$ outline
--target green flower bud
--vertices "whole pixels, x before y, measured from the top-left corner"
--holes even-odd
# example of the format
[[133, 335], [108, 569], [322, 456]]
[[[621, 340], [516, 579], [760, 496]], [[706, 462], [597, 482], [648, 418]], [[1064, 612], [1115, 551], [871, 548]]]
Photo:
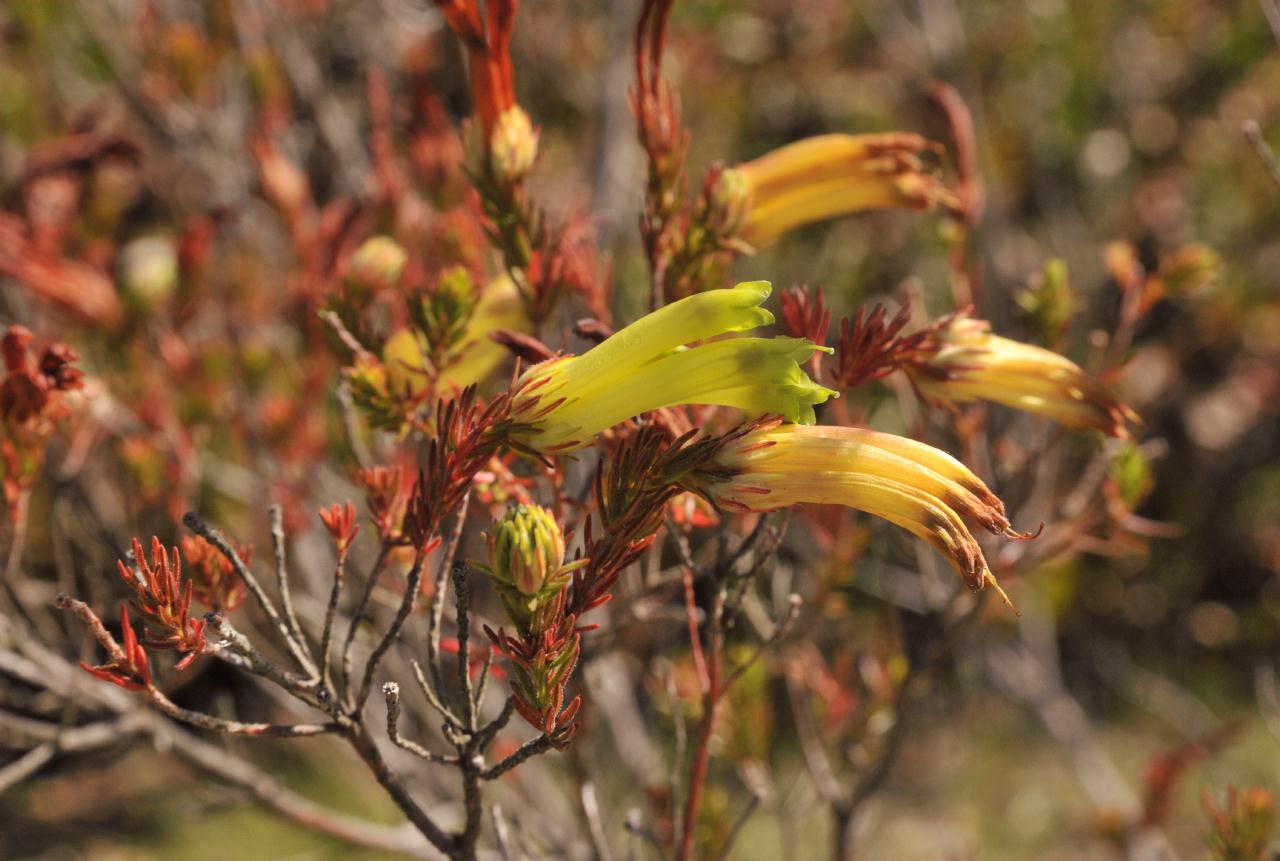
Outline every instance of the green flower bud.
[[370, 292], [393, 285], [398, 282], [406, 264], [407, 254], [404, 249], [391, 238], [384, 236], [377, 236], [363, 242], [352, 256], [347, 274], [347, 279], [350, 285], [363, 292]]
[[553, 585], [563, 566], [565, 551], [563, 535], [552, 515], [541, 506], [520, 504], [508, 510], [502, 519], [497, 522], [489, 538], [489, 556], [490, 570], [494, 577], [526, 596], [537, 596], [551, 580]]
[[128, 294], [144, 309], [153, 308], [171, 295], [178, 282], [179, 267], [176, 249], [171, 238], [161, 235], [151, 235], [133, 239], [121, 249], [118, 260], [120, 279]]
[[524, 178], [532, 167], [537, 155], [539, 134], [532, 124], [528, 115], [517, 105], [513, 105], [499, 117], [489, 145], [490, 162], [494, 175], [502, 182], [512, 184]]

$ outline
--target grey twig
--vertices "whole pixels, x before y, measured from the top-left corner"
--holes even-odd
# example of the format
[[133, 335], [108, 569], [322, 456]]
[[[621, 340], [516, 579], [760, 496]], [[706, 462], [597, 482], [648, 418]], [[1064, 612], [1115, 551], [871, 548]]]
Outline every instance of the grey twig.
[[437, 690], [443, 686], [443, 679], [440, 666], [440, 646], [443, 623], [444, 603], [449, 581], [449, 576], [464, 527], [470, 498], [470, 489], [464, 496], [458, 510], [456, 522], [436, 572], [428, 619], [428, 653], [427, 657], [428, 671]]
[[450, 728], [459, 732], [464, 731], [463, 724], [442, 701], [435, 690], [422, 673], [421, 665], [414, 659], [411, 663], [420, 689], [429, 705], [433, 708], [443, 717]]
[[480, 777], [485, 780], [492, 780], [497, 778], [535, 756], [553, 749], [554, 745], [551, 737], [544, 734], [527, 741], [518, 750], [496, 764], [480, 773]]
[[381, 640], [367, 659], [362, 681], [357, 698], [353, 705], [354, 710], [361, 710], [368, 699], [373, 683], [373, 678], [379, 664], [398, 636], [415, 605], [421, 581], [421, 576], [426, 554], [419, 547], [406, 581], [406, 590], [395, 618]]
[[301, 667], [312, 676], [318, 676], [317, 669], [305, 645], [296, 639], [253, 574], [221, 532], [204, 522], [192, 511], [183, 516], [183, 522], [186, 527], [216, 547], [231, 564], [238, 575], [284, 640], [290, 652]]
[[387, 729], [390, 740], [397, 746], [429, 762], [445, 764], [455, 764], [459, 761], [457, 757], [433, 753], [415, 742], [404, 738], [398, 731], [398, 722], [400, 715], [400, 692], [399, 685], [395, 682], [388, 682], [383, 685], [383, 690], [387, 711]]
[[[1250, 119], [1244, 122], [1242, 128], [1243, 133], [1265, 168], [1273, 183], [1280, 189], [1280, 163], [1262, 135], [1261, 130], [1256, 120]], [[1263, 0], [1264, 9], [1269, 5], [1267, 0]], [[1276, 17], [1280, 18], [1280, 12], [1275, 12]], [[1280, 32], [1276, 37], [1280, 40]]]
[[367, 578], [364, 590], [358, 603], [351, 616], [343, 648], [341, 664], [341, 685], [348, 697], [348, 706], [354, 710], [355, 703], [350, 701], [350, 681], [353, 664], [352, 650], [357, 633], [366, 613], [374, 591], [384, 569], [392, 547], [390, 543], [384, 541]]
[[311, 658], [310, 650], [295, 613], [287, 573], [286, 539], [283, 527], [283, 514], [281, 505], [273, 504], [269, 509], [277, 585], [285, 620], [291, 634]]
[[332, 639], [338, 604], [344, 584], [345, 574], [346, 548], [339, 550], [335, 566], [332, 586], [327, 604], [320, 645], [320, 684], [330, 691], [330, 664]]
[[469, 617], [470, 597], [470, 589], [466, 566], [462, 564], [452, 565], [452, 577], [455, 589], [456, 619], [458, 646], [457, 665], [458, 681], [462, 694], [463, 722], [468, 732], [474, 733], [476, 729], [476, 708], [470, 671], [469, 640], [470, 621]]

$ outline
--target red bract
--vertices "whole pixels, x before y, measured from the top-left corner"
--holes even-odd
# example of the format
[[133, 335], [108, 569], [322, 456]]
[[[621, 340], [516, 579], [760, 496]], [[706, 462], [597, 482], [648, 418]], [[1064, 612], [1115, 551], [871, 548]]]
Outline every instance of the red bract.
[[81, 668], [98, 678], [112, 683], [129, 690], [142, 690], [151, 686], [151, 678], [148, 658], [133, 629], [128, 616], [126, 604], [122, 604], [121, 609], [123, 650], [121, 654], [115, 655], [107, 663], [95, 666], [91, 666], [84, 662], [80, 663]]
[[632, 111], [638, 122], [640, 139], [652, 165], [660, 169], [674, 165], [678, 169], [688, 145], [689, 134], [681, 125], [679, 109], [674, 92], [661, 75], [661, 67], [666, 45], [666, 28], [673, 0], [645, 0], [635, 35], [636, 86], [629, 92]]
[[830, 374], [842, 387], [853, 388], [863, 383], [883, 378], [895, 370], [907, 366], [921, 367], [937, 349], [935, 333], [956, 315], [947, 315], [920, 331], [904, 336], [898, 335], [910, 320], [910, 310], [904, 306], [891, 320], [886, 320], [887, 312], [882, 305], [877, 304], [867, 313], [865, 308], [860, 309], [853, 319], [845, 318], [840, 321], [840, 338], [835, 354], [836, 366]]
[[339, 554], [344, 556], [359, 530], [356, 520], [356, 511], [349, 501], [342, 505], [336, 503], [329, 507], [320, 511], [319, 516], [335, 541]]
[[5, 422], [22, 425], [42, 420], [56, 421], [66, 414], [56, 393], [83, 388], [82, 372], [71, 365], [79, 359], [73, 348], [61, 343], [52, 343], [45, 348], [34, 365], [28, 348], [35, 336], [22, 325], [10, 325], [0, 340], [0, 353], [3, 357], [6, 373], [0, 384], [0, 416]]
[[785, 290], [780, 294], [782, 319], [786, 332], [794, 337], [807, 339], [820, 346], [825, 345], [831, 319], [830, 309], [826, 307], [822, 291], [796, 286]]
[[181, 670], [205, 650], [204, 620], [196, 621], [190, 617], [190, 606], [193, 593], [192, 580], [182, 581], [180, 555], [176, 546], [169, 556], [158, 538], [153, 537], [151, 563], [147, 563], [140, 540], [134, 538], [132, 546], [138, 570], [131, 569], [122, 561], [118, 562], [119, 574], [136, 594], [130, 603], [146, 622], [142, 643], [153, 648], [170, 649], [186, 655], [177, 666]]
[[[822, 291], [796, 286], [783, 291], [780, 297], [783, 325], [788, 334], [794, 337], [804, 338], [820, 346], [825, 346], [831, 320], [831, 311], [825, 305]], [[820, 367], [823, 353], [819, 350], [810, 357], [809, 364], [812, 375], [816, 379], [820, 377]]]
[[98, 268], [86, 263], [57, 256], [39, 248], [32, 240], [20, 219], [0, 212], [0, 273], [16, 279], [34, 296], [81, 320], [96, 324], [113, 325], [121, 317], [123, 310], [110, 278]]
[[[182, 554], [187, 566], [194, 596], [202, 604], [211, 610], [222, 612], [232, 612], [242, 604], [247, 596], [247, 589], [228, 559], [212, 545], [199, 536], [184, 536], [180, 543]], [[235, 551], [247, 565], [252, 560], [252, 546], [239, 546]]]
[[420, 470], [405, 518], [404, 533], [420, 549], [433, 539], [443, 519], [460, 506], [476, 475], [489, 461], [507, 439], [511, 423], [509, 416], [510, 397], [503, 394], [486, 406], [477, 401], [474, 385], [465, 390], [457, 399], [443, 402], [438, 406], [434, 434], [428, 443], [424, 466]]
[[358, 470], [356, 477], [357, 482], [365, 491], [367, 503], [380, 538], [386, 541], [396, 541], [400, 534], [407, 494], [404, 482], [404, 470], [397, 466], [366, 468]]

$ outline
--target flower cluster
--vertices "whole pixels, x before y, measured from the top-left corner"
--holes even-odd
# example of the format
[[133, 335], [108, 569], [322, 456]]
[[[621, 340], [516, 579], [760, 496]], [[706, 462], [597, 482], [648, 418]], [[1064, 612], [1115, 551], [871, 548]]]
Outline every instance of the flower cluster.
[[[183, 536], [180, 545], [194, 596], [201, 604], [215, 612], [232, 612], [242, 605], [247, 596], [247, 588], [234, 569], [230, 561], [216, 548], [201, 536]], [[252, 558], [252, 546], [236, 547], [237, 555], [248, 565]]]
[[130, 603], [146, 623], [140, 642], [147, 647], [172, 650], [184, 655], [176, 667], [182, 670], [206, 650], [205, 621], [192, 619], [190, 609], [193, 592], [193, 580], [181, 577], [181, 560], [178, 548], [172, 548], [168, 554], [158, 538], [152, 538], [150, 564], [146, 559], [141, 542], [134, 538], [132, 548], [136, 569], [118, 561], [118, 570], [122, 579], [135, 593]]
[[4, 429], [0, 443], [0, 465], [3, 469], [3, 487], [10, 518], [15, 521], [24, 515], [19, 500], [23, 488], [29, 487], [43, 461], [45, 442], [69, 412], [62, 396], [83, 387], [83, 374], [72, 364], [79, 359], [74, 350], [62, 343], [50, 343], [40, 352], [38, 360], [33, 360], [30, 348], [34, 335], [22, 325], [11, 325], [0, 339], [0, 355], [3, 359], [5, 373], [0, 382], [0, 428]]
[[456, 393], [473, 384], [483, 383], [510, 353], [490, 336], [499, 331], [527, 332], [531, 325], [519, 292], [509, 277], [500, 276], [481, 289], [476, 289], [465, 272], [455, 270], [442, 277], [434, 293], [419, 304], [424, 310], [422, 324], [394, 332], [382, 347], [382, 361], [386, 369], [388, 386], [392, 392], [415, 396], [431, 386], [448, 393]]

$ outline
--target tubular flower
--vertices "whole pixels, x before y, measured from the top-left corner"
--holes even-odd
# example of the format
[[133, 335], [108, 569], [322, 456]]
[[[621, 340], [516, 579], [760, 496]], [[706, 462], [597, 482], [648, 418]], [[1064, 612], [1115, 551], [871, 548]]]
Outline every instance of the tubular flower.
[[766, 511], [797, 504], [839, 504], [886, 519], [928, 542], [943, 554], [973, 590], [992, 585], [1008, 603], [964, 518], [972, 519], [991, 533], [1019, 539], [1033, 537], [1012, 530], [1001, 501], [976, 475], [949, 454], [926, 444], [894, 435], [851, 427], [772, 425], [748, 433], [725, 449], [717, 461], [729, 476], [704, 488], [708, 496], [722, 507], [744, 511]]
[[982, 398], [1046, 417], [1072, 428], [1095, 428], [1110, 436], [1126, 438], [1130, 435], [1125, 422], [1138, 421], [1135, 413], [1109, 393], [1105, 387], [1070, 360], [1049, 350], [993, 335], [988, 322], [961, 316], [953, 319], [936, 332], [937, 349], [925, 363], [907, 369], [924, 396], [950, 402], [971, 402]]
[[[519, 291], [509, 277], [503, 275], [489, 284], [484, 290], [474, 312], [468, 321], [456, 349], [449, 351], [458, 358], [444, 368], [441, 377], [443, 385], [460, 391], [468, 385], [483, 382], [510, 353], [506, 348], [488, 336], [498, 330], [529, 332], [530, 324]], [[394, 333], [383, 347], [383, 362], [387, 369], [389, 384], [394, 392], [417, 392], [424, 388], [430, 378], [427, 356], [431, 351], [422, 335], [407, 328]]]
[[813, 382], [800, 367], [820, 347], [804, 339], [744, 337], [722, 339], [685, 347], [689, 343], [774, 322], [771, 314], [760, 306], [771, 290], [767, 281], [741, 283], [734, 288], [707, 291], [665, 306], [621, 330], [581, 356], [558, 357], [532, 367], [518, 380], [513, 398], [513, 419], [522, 427], [516, 431], [516, 440], [543, 452], [565, 452], [588, 445], [599, 432], [642, 413], [680, 404], [716, 405], [739, 408], [752, 415], [778, 414], [793, 422], [812, 423], [815, 419], [813, 407], [836, 393]]
[[813, 137], [782, 147], [755, 160], [724, 171], [719, 182], [718, 202], [732, 221], [738, 212], [738, 237], [753, 245], [762, 247], [796, 226], [862, 211], [883, 208], [930, 209], [939, 204], [954, 209], [959, 202], [923, 164], [918, 155], [931, 145], [924, 137], [906, 132], [862, 135], [832, 134]]

